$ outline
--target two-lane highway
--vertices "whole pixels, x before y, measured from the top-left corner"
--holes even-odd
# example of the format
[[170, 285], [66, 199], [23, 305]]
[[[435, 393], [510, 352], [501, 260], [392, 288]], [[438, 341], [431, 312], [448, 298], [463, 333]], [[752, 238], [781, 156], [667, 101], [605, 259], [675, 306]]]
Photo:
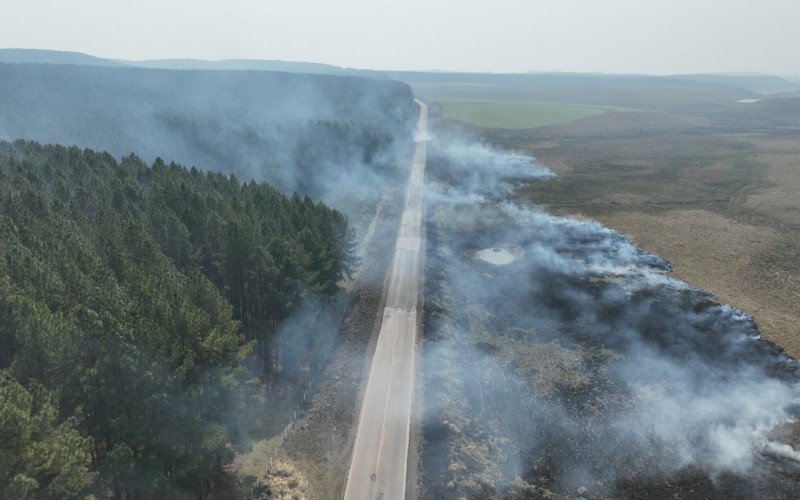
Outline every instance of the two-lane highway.
[[405, 498], [416, 341], [418, 331], [417, 312], [422, 274], [424, 230], [423, 223], [427, 127], [427, 106], [419, 100], [414, 100], [420, 109], [414, 158], [406, 193], [404, 208], [386, 293], [386, 303], [365, 393], [345, 491], [345, 500], [377, 499], [401, 499]]

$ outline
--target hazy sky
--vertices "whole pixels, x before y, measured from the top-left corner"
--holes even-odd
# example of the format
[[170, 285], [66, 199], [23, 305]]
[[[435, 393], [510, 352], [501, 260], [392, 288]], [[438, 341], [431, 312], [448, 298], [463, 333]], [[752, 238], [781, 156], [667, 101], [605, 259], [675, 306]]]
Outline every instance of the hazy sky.
[[514, 71], [543, 70], [666, 73], [745, 71], [800, 75], [800, 0], [408, 0], [404, 1], [366, 0], [0, 0], [0, 47], [44, 48], [85, 52], [102, 57], [132, 59], [192, 57], [205, 59], [252, 58], [322, 62], [343, 66], [384, 69], [436, 69], [482, 71]]

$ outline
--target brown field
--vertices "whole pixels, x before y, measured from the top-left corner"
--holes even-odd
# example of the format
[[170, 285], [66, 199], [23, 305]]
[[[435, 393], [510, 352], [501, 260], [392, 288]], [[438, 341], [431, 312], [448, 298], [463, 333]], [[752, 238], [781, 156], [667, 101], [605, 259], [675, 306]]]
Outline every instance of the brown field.
[[636, 244], [671, 261], [674, 277], [715, 293], [719, 299], [745, 311], [755, 317], [763, 337], [782, 346], [788, 354], [800, 358], [800, 136], [799, 117], [788, 113], [773, 121], [774, 103], [768, 100], [762, 109], [729, 108], [700, 113], [652, 112], [610, 112], [559, 125], [523, 130], [475, 129], [481, 136], [500, 146], [531, 154], [558, 174], [558, 178], [525, 186], [516, 197], [547, 205], [555, 212], [593, 218], [631, 237]]

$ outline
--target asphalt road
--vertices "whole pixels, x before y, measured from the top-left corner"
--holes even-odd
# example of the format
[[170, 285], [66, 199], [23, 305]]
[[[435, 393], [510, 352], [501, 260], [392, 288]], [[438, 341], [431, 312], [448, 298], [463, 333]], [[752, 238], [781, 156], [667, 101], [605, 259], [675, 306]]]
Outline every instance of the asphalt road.
[[370, 370], [344, 496], [347, 500], [376, 499], [404, 499], [406, 492], [406, 477], [408, 457], [411, 409], [414, 378], [415, 350], [417, 335], [417, 309], [420, 298], [424, 231], [423, 222], [426, 145], [427, 106], [419, 100], [415, 100], [420, 109], [414, 158], [406, 193], [405, 203], [386, 292], [386, 302], [381, 326]]

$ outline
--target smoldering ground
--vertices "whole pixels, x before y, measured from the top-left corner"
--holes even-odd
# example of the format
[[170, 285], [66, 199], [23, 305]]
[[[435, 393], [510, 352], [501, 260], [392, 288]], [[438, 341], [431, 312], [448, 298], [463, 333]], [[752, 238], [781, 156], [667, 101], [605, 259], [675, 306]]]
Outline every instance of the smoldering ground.
[[[423, 492], [433, 496], [545, 496], [549, 495], [644, 496], [680, 494], [709, 497], [793, 497], [800, 493], [800, 464], [796, 448], [782, 438], [800, 416], [800, 367], [777, 347], [761, 339], [752, 317], [715, 301], [713, 295], [667, 277], [668, 263], [635, 247], [624, 236], [594, 223], [551, 216], [536, 207], [525, 207], [503, 201], [522, 176], [518, 166], [520, 156], [494, 153], [486, 147], [449, 148], [449, 137], [436, 140], [430, 166], [433, 188], [428, 249], [427, 327], [422, 361], [425, 387], [422, 458]], [[518, 249], [515, 261], [496, 267], [475, 258], [476, 251], [501, 244]], [[530, 168], [529, 180], [542, 177], [541, 167]], [[470, 165], [470, 174], [462, 181], [460, 165]], [[474, 161], [476, 149], [491, 161]], [[494, 175], [503, 179], [490, 182], [480, 180]]]

